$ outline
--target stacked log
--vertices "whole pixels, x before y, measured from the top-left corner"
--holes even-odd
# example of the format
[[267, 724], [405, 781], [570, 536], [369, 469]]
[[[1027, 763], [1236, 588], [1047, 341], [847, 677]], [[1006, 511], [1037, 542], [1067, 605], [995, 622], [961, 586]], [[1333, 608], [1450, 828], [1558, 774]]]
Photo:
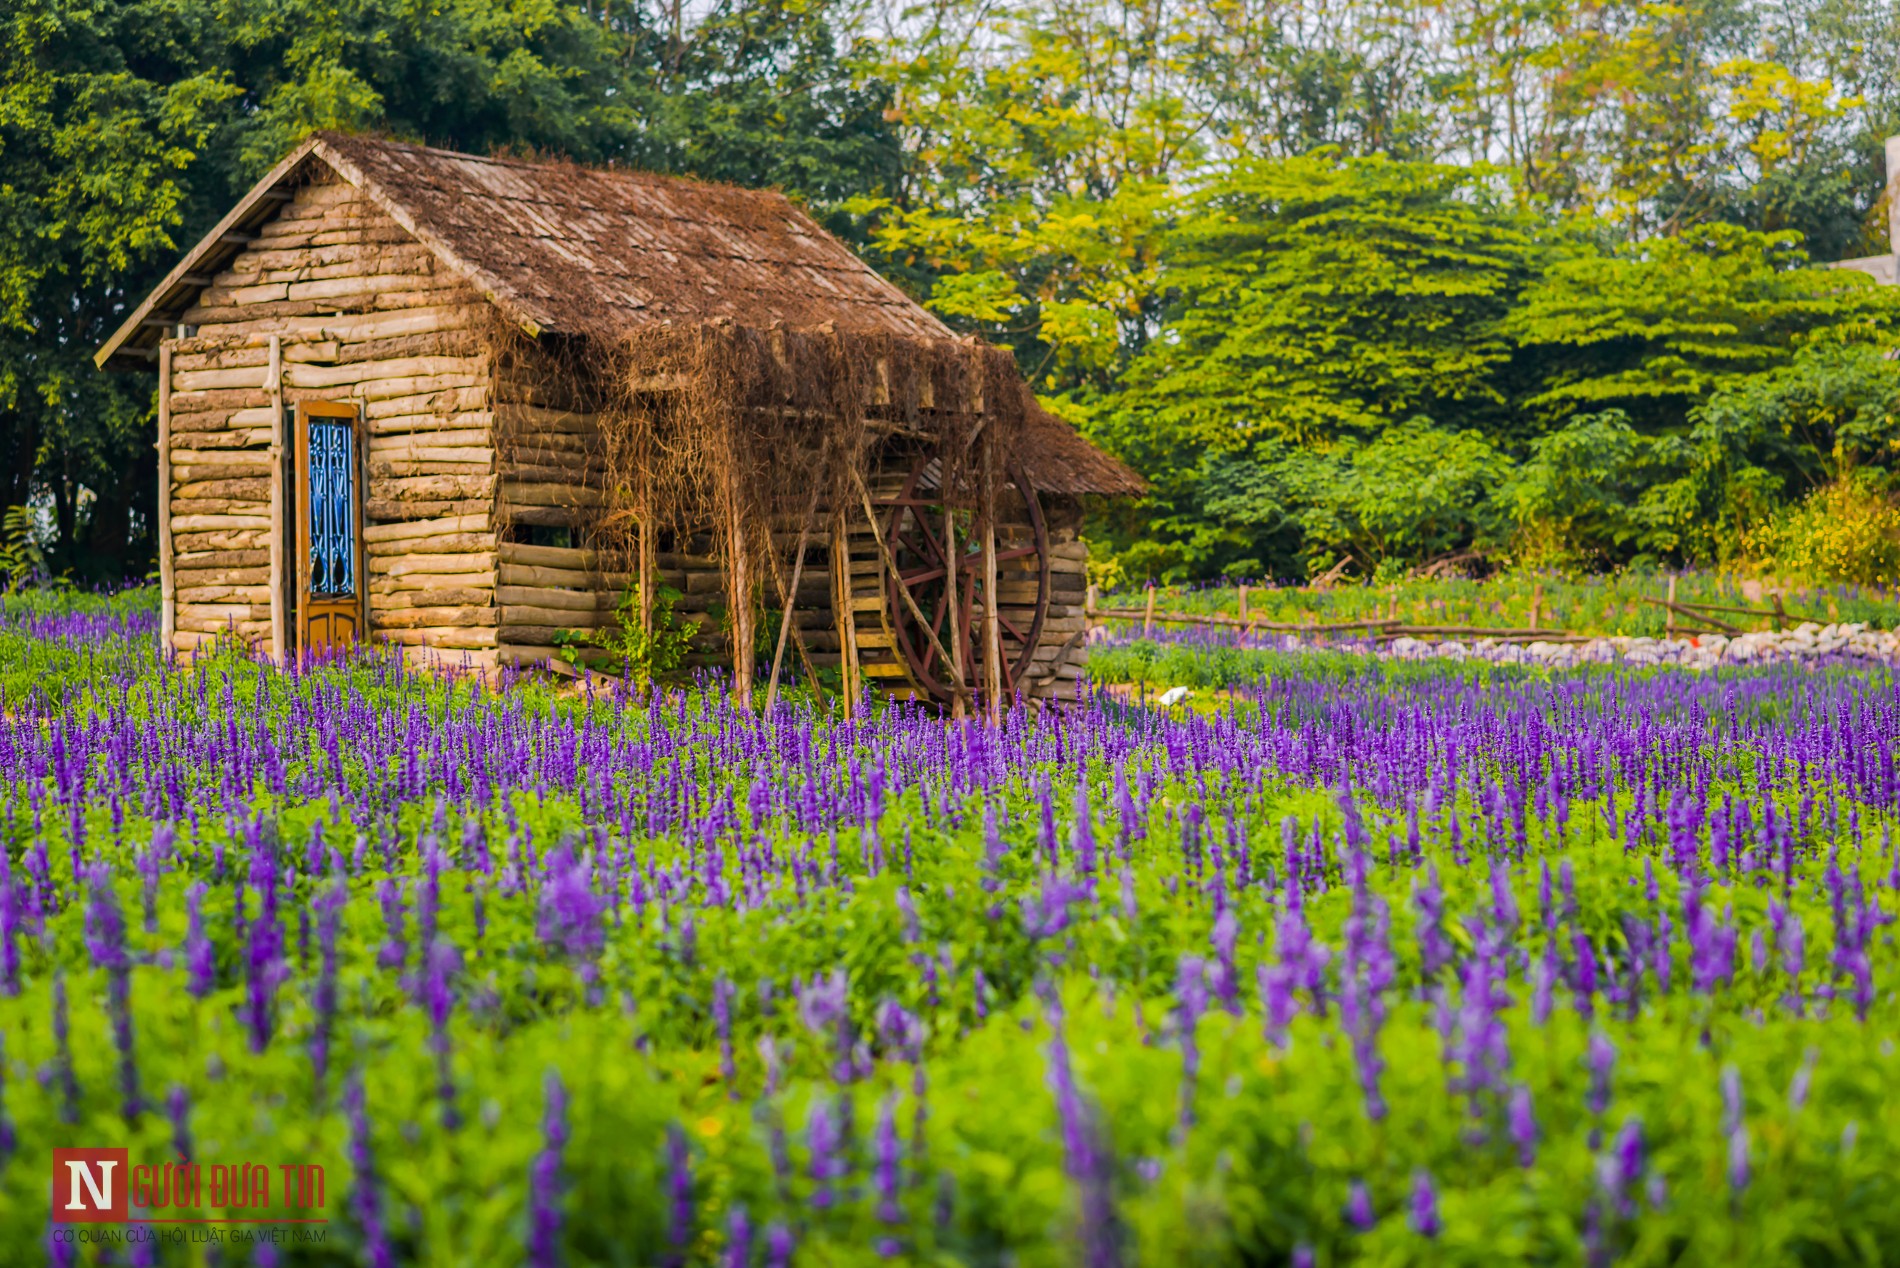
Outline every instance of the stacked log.
[[[303, 185], [182, 316], [198, 332], [173, 344], [171, 396], [171, 509], [178, 579], [176, 646], [190, 647], [229, 631], [262, 646], [270, 636], [270, 487], [273, 464], [291, 459], [271, 451], [274, 402], [341, 401], [356, 404], [363, 420], [367, 605], [371, 635], [401, 644], [412, 658], [435, 653], [492, 663], [497, 642], [495, 501], [498, 485], [490, 407], [491, 358], [481, 334], [489, 315], [487, 303], [353, 186], [334, 179]], [[282, 348], [281, 382], [271, 383], [269, 345], [275, 335]]]

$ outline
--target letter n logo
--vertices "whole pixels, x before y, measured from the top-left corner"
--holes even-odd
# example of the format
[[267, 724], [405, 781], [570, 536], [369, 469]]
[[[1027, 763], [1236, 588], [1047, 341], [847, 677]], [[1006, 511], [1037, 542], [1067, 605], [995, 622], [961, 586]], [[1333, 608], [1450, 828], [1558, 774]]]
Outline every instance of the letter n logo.
[[125, 1222], [128, 1216], [129, 1152], [128, 1148], [55, 1148], [53, 1152], [52, 1218], [55, 1223], [92, 1223]]

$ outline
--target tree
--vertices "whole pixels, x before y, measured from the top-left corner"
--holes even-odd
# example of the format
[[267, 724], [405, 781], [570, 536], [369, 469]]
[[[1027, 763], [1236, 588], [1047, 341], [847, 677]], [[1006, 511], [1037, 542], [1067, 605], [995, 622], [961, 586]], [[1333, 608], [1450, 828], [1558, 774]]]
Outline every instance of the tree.
[[[1502, 328], [1517, 296], [1556, 247], [1477, 170], [1322, 154], [1298, 159], [1240, 163], [1191, 202], [1169, 240], [1161, 280], [1170, 299], [1165, 324], [1129, 368], [1123, 393], [1092, 412], [1094, 433], [1153, 479], [1158, 522], [1140, 532], [1150, 566], [1178, 574], [1277, 566], [1275, 559], [1231, 533], [1224, 538], [1189, 526], [1212, 515], [1235, 527], [1269, 528], [1276, 520], [1237, 516], [1236, 489], [1277, 490], [1299, 507], [1333, 506], [1329, 519], [1289, 510], [1314, 549], [1351, 549], [1366, 560], [1436, 548], [1439, 533], [1422, 527], [1408, 538], [1384, 512], [1313, 497], [1324, 481], [1397, 456], [1379, 445], [1387, 430], [1406, 425], [1404, 451], [1415, 456], [1437, 445], [1450, 455], [1470, 432], [1511, 435], [1513, 346]], [[1288, 466], [1290, 451], [1307, 452], [1310, 462]]]

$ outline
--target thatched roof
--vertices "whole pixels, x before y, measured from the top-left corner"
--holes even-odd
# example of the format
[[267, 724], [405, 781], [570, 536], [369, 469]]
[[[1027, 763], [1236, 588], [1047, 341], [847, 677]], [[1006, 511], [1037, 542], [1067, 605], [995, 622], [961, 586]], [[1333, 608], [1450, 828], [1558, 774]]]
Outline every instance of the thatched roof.
[[[955, 338], [945, 324], [889, 283], [782, 194], [611, 168], [481, 157], [378, 139], [321, 133], [306, 141], [273, 170], [197, 245], [99, 351], [96, 362], [144, 357], [261, 224], [275, 214], [285, 189], [307, 179], [316, 163], [358, 188], [518, 325], [534, 335], [563, 334], [615, 341], [657, 323], [731, 322], [758, 327], [816, 328], [927, 340]], [[1022, 447], [1033, 481], [1050, 492], [1135, 493], [1147, 488], [1137, 475], [1084, 441], [1063, 422], [1043, 414]]]
[[1137, 496], [1147, 492], [1149, 486], [1141, 476], [1079, 435], [1071, 425], [1030, 400], [1018, 449], [1029, 481], [1041, 492], [1070, 495], [1097, 494], [1116, 496]]

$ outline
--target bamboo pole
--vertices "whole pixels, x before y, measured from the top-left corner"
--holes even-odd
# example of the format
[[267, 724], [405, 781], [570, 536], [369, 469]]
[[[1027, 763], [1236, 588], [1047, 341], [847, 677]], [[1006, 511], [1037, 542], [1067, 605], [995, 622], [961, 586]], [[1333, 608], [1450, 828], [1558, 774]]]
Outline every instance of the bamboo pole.
[[[783, 611], [763, 709], [768, 716], [775, 704], [783, 657], [788, 637], [792, 631], [795, 619], [795, 603], [804, 565], [804, 554], [808, 538], [809, 518], [815, 509], [816, 496], [814, 491], [813, 508], [807, 512], [807, 520], [801, 527], [795, 550], [795, 560], [791, 583], [782, 593]], [[778, 562], [774, 554], [773, 563], [775, 581], [780, 581]]]
[[[951, 658], [932, 626], [924, 616], [907, 586], [902, 583], [901, 575], [878, 527], [867, 489], [860, 474], [854, 470], [853, 474], [863, 511], [869, 524], [883, 564], [897, 583], [895, 587], [912, 615], [945, 665], [952, 666]], [[967, 689], [959, 676], [953, 679], [953, 691], [963, 694]]]
[[1000, 725], [1003, 706], [1003, 673], [1001, 660], [998, 567], [995, 532], [995, 469], [993, 446], [990, 446], [983, 477], [983, 559], [985, 598], [983, 641], [985, 665], [984, 686], [991, 725]]
[[841, 506], [833, 514], [831, 534], [831, 550], [834, 614], [839, 640], [845, 717], [855, 717], [860, 684], [859, 677], [858, 651], [855, 634], [855, 615], [851, 606], [853, 598], [853, 585], [851, 577], [847, 517]]
[[284, 472], [287, 443], [284, 413], [282, 335], [272, 334], [269, 343], [269, 366], [266, 387], [269, 394], [271, 415], [269, 576], [270, 580], [270, 654], [280, 664], [286, 660], [290, 644], [287, 608], [286, 529], [289, 489]]
[[158, 466], [157, 515], [161, 602], [161, 632], [162, 648], [169, 652], [176, 630], [176, 591], [171, 512], [172, 490], [171, 441], [171, 365], [173, 350], [168, 338], [159, 345], [159, 364], [157, 462]]
[[655, 604], [656, 543], [650, 494], [650, 477], [645, 446], [643, 441], [639, 463], [639, 490], [636, 504], [638, 517], [636, 528], [636, 583], [639, 589], [639, 621], [643, 635], [650, 640], [653, 634], [653, 619]]
[[[965, 667], [963, 661], [963, 642], [959, 620], [959, 588], [960, 558], [957, 551], [954, 508], [949, 499], [950, 490], [943, 489], [944, 544], [946, 567], [946, 630], [952, 661], [950, 668], [954, 681], [960, 684], [965, 681]], [[960, 691], [952, 700], [952, 719], [960, 719], [964, 716], [966, 701]]]
[[984, 639], [986, 663], [984, 688], [989, 701], [990, 722], [994, 725], [1000, 725], [1004, 701], [1002, 654], [1000, 642], [1000, 621], [998, 595], [998, 564], [993, 523], [986, 526], [983, 547], [986, 595], [984, 622]]
[[733, 691], [735, 702], [742, 708], [750, 710], [753, 684], [752, 661], [754, 631], [751, 600], [751, 580], [748, 564], [749, 544], [746, 538], [736, 474], [729, 470], [724, 476], [725, 488], [724, 496], [730, 557], [729, 574], [732, 621]]

